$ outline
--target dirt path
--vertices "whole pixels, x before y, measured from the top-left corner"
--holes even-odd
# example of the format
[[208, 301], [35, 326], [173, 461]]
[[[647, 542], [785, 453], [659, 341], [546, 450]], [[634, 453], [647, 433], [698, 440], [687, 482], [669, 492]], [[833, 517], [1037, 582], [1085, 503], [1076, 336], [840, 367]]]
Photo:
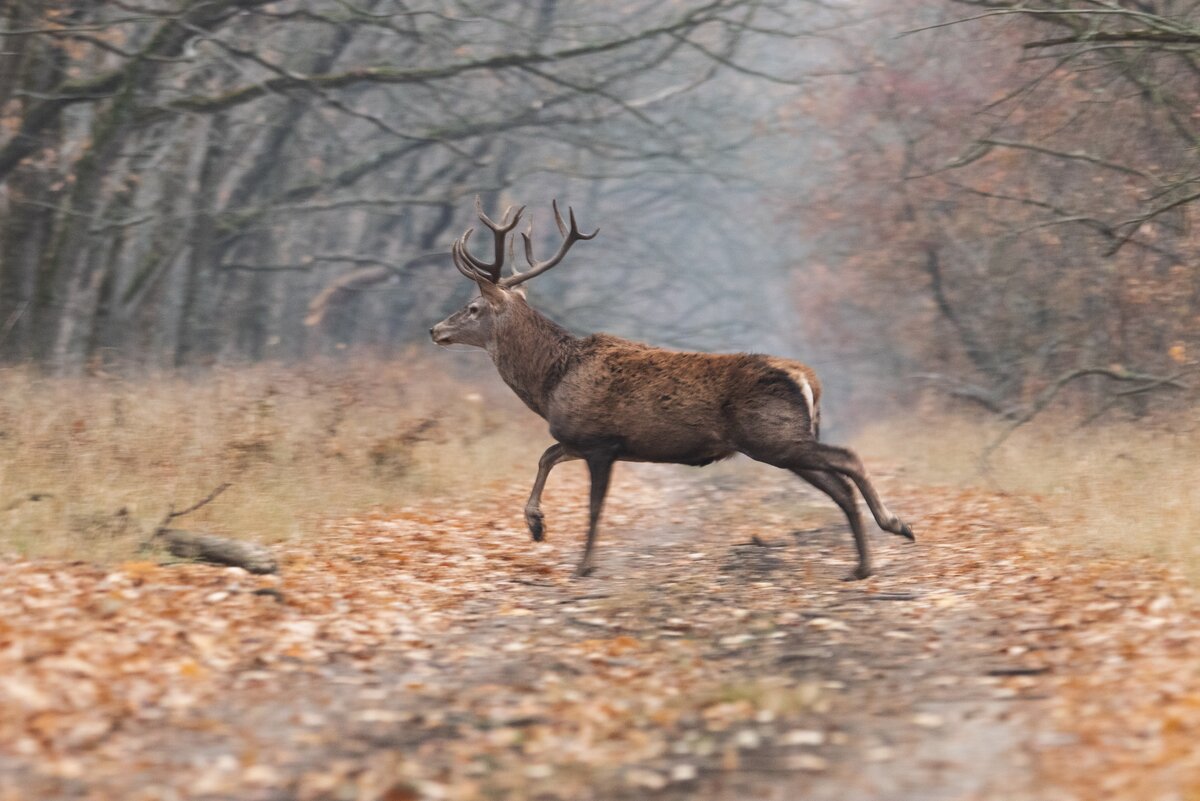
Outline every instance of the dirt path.
[[[460, 510], [409, 509], [334, 526], [318, 541], [288, 547], [284, 582], [269, 586], [236, 571], [137, 565], [107, 574], [79, 566], [16, 565], [1, 604], [47, 580], [54, 589], [40, 596], [80, 608], [78, 627], [39, 651], [27, 644], [50, 629], [19, 633], [16, 606], [5, 606], [0, 640], [23, 667], [0, 682], [11, 746], [0, 745], [0, 798], [458, 799], [501, 798], [922, 799], [1050, 799], [1088, 797], [1088, 782], [1110, 775], [1118, 791], [1157, 776], [1155, 787], [1194, 779], [1177, 764], [1151, 774], [1144, 747], [1091, 742], [1081, 723], [1103, 733], [1104, 709], [1081, 722], [1075, 686], [1114, 656], [1105, 633], [1127, 629], [1126, 610], [1178, 615], [1170, 627], [1177, 637], [1197, 620], [1187, 589], [1097, 560], [1086, 567], [1044, 548], [1009, 502], [975, 493], [914, 491], [893, 501], [919, 527], [916, 546], [881, 533], [874, 537], [879, 575], [865, 582], [842, 582], [854, 554], [838, 514], [793, 483], [738, 465], [704, 473], [647, 467], [625, 470], [614, 487], [596, 578], [569, 580], [583, 522], [583, 477], [562, 469], [545, 500], [551, 543], [533, 547], [519, 528], [523, 486], [496, 487]], [[1073, 593], [1098, 581], [1111, 593], [1129, 589], [1126, 604], [1081, 610]], [[106, 690], [92, 709], [72, 709], [69, 687], [90, 681]], [[1067, 767], [1099, 752], [1102, 766], [1076, 777]], [[1178, 639], [1170, 658], [1194, 659], [1195, 637]], [[96, 608], [96, 597], [116, 591], [124, 606]], [[1173, 733], [1186, 738], [1197, 721], [1179, 716]], [[1153, 747], [1167, 748], [1160, 725]], [[1194, 692], [1196, 674], [1179, 680]]]

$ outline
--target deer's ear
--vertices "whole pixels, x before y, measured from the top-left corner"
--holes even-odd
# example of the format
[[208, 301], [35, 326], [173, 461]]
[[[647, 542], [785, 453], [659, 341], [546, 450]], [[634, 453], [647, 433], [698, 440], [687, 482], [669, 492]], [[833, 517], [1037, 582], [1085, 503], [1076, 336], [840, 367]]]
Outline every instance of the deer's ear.
[[520, 285], [509, 289], [509, 293], [519, 296], [523, 299], [527, 299], [527, 291], [525, 285]]

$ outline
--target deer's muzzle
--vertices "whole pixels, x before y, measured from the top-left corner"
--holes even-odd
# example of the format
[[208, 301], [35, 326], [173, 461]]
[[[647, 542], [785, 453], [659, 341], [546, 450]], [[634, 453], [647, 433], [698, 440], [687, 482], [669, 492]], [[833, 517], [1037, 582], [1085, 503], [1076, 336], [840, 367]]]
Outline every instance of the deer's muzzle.
[[440, 345], [447, 345], [452, 343], [452, 337], [446, 332], [444, 323], [439, 323], [430, 329], [430, 334], [434, 343]]

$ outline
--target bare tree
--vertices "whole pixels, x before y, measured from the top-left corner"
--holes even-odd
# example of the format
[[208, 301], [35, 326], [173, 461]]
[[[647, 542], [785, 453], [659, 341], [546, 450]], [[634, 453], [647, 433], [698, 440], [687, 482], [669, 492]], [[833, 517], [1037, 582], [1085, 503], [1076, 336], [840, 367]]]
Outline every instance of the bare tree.
[[[626, 5], [548, 0], [530, 5], [495, 2], [402, 3], [397, 0], [192, 0], [99, 4], [19, 0], [0, 11], [0, 204], [5, 220], [0, 251], [0, 355], [8, 359], [33, 358], [66, 370], [109, 357], [166, 364], [300, 355], [344, 342], [401, 340], [423, 329], [413, 311], [451, 302], [458, 289], [445, 281], [408, 281], [447, 246], [457, 199], [480, 191], [490, 200], [516, 186], [535, 186], [545, 195], [570, 187], [603, 198], [635, 181], [639, 199], [675, 189], [670, 214], [680, 220], [704, 182], [754, 191], [737, 177], [736, 155], [759, 108], [739, 118], [727, 105], [732, 85], [786, 86], [801, 73], [796, 60], [763, 64], [762, 53], [780, 53], [827, 13], [817, 4], [748, 0]], [[398, 291], [362, 293], [355, 289], [383, 279]]]

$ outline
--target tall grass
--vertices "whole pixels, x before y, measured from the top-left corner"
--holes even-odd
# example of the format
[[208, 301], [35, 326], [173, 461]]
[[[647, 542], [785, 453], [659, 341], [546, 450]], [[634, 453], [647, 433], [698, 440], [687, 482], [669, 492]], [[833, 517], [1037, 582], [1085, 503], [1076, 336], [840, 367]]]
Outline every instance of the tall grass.
[[964, 486], [986, 486], [1007, 491], [1035, 499], [1030, 513], [1049, 525], [1050, 534], [1068, 547], [1087, 549], [1093, 547], [1161, 558], [1200, 580], [1200, 418], [1184, 416], [1153, 422], [1116, 422], [1080, 427], [1070, 419], [1046, 417], [1016, 431], [983, 464], [981, 457], [988, 445], [1004, 431], [1002, 425], [994, 421], [946, 415], [915, 419], [882, 421], [867, 428], [857, 439], [861, 451], [901, 463], [916, 481]]
[[[105, 562], [131, 558], [169, 509], [190, 505], [225, 481], [233, 486], [217, 500], [182, 521], [180, 525], [268, 542], [311, 535], [323, 519], [480, 493], [516, 474], [528, 480], [547, 438], [543, 425], [490, 373], [476, 383], [452, 378], [449, 359], [424, 359], [412, 354], [389, 361], [361, 358], [291, 367], [267, 365], [215, 369], [189, 376], [51, 378], [25, 368], [0, 369], [0, 552]], [[1067, 547], [1118, 549], [1162, 558], [1200, 576], [1200, 418], [1175, 418], [1170, 425], [1121, 422], [1077, 428], [1069, 420], [1045, 418], [1014, 433], [982, 469], [980, 455], [1002, 428], [993, 420], [943, 414], [883, 420], [864, 429], [854, 442], [872, 467], [901, 467], [908, 482], [1007, 489]]]
[[323, 519], [380, 506], [398, 506], [480, 488], [518, 460], [534, 465], [545, 435], [531, 436], [535, 420], [495, 381], [478, 387], [449, 377], [446, 364], [408, 358], [387, 362], [366, 359], [292, 367], [265, 365], [213, 370], [190, 377], [171, 376], [51, 378], [25, 368], [0, 369], [0, 552], [101, 561], [129, 558], [171, 507], [184, 508], [226, 481], [233, 485], [219, 499], [178, 524], [268, 542], [306, 535]]

